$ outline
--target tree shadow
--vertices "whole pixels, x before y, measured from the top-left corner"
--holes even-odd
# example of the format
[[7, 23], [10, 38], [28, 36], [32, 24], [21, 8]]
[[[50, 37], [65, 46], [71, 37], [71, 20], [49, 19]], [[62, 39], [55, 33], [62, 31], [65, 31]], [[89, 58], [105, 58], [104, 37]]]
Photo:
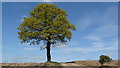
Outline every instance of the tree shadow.
[[101, 66], [98, 68], [119, 68], [116, 66]]

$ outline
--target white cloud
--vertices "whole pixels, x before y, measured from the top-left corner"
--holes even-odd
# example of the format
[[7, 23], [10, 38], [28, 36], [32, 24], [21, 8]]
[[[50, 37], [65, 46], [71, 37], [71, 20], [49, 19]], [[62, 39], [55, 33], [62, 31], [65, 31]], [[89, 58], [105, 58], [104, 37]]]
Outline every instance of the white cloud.
[[102, 42], [93, 42], [92, 45], [93, 48], [100, 48], [105, 46], [106, 45]]
[[80, 22], [79, 20], [77, 26], [78, 24], [78, 28], [76, 25], [77, 29], [80, 29], [77, 31], [81, 31], [80, 32], [88, 28], [93, 22], [93, 17], [95, 17], [91, 15], [93, 14], [89, 15], [84, 15], [80, 20]]
[[[83, 54], [96, 53], [96, 52], [103, 52], [103, 53], [108, 52], [114, 50], [117, 51], [117, 48], [118, 48], [118, 41], [117, 40], [114, 40], [113, 42], [111, 42], [109, 44], [104, 42], [94, 42], [94, 43], [92, 43], [92, 45], [89, 44], [88, 47], [81, 47], [79, 46], [79, 47], [72, 47], [70, 48], [68, 47], [68, 48], [64, 48], [64, 49], [62, 49], [62, 51], [67, 53], [68, 52], [74, 53], [74, 52], [79, 52]], [[82, 45], [81, 46], [82, 46]]]
[[101, 41], [101, 40], [98, 36], [90, 35], [86, 37], [85, 38], [85, 39], [92, 40]]
[[91, 44], [92, 47], [95, 48], [93, 47], [98, 48], [106, 46], [105, 45], [104, 41], [102, 40], [103, 39], [98, 36], [92, 35], [88, 35], [90, 36], [87, 36], [83, 39], [92, 40], [93, 40], [89, 45]]
[[103, 32], [106, 31], [110, 30], [108, 31], [113, 30], [117, 30], [116, 27], [117, 29], [116, 25], [117, 27], [117, 21], [118, 23], [117, 16], [118, 18], [117, 14], [118, 16], [117, 11], [117, 7], [108, 7], [110, 8], [106, 9], [107, 10], [103, 13], [102, 14], [94, 10], [87, 12], [89, 11], [87, 11], [82, 14], [85, 14], [81, 17], [80, 18], [77, 25], [78, 25], [77, 29], [80, 29], [77, 31], [82, 31], [86, 29], [89, 30], [89, 29], [86, 28], [92, 27], [92, 25], [96, 25], [99, 27], [97, 27], [94, 29], [92, 29], [97, 31], [98, 29], [100, 31], [101, 29], [101, 33], [103, 30]]
[[[97, 21], [100, 21], [101, 23], [100, 22], [101, 26], [100, 26], [94, 30], [93, 34], [98, 35], [101, 37], [109, 37], [116, 36], [117, 38], [118, 30], [118, 22], [117, 18], [118, 20], [117, 16], [118, 18], [117, 13], [117, 8], [115, 7], [110, 7], [110, 9], [109, 7], [103, 15], [101, 15], [101, 19]], [[99, 19], [99, 18], [98, 17], [98, 19]]]
[[109, 25], [105, 25], [95, 30], [94, 34], [96, 34], [100, 36], [101, 37], [114, 37], [112, 36], [118, 37], [118, 29], [117, 25], [111, 25], [107, 24]]
[[70, 55], [72, 53], [70, 52], [64, 52], [65, 55]]
[[21, 23], [22, 22], [24, 21], [24, 17], [28, 17], [25, 15], [23, 15], [21, 19]]
[[44, 2], [51, 2], [51, 0], [44, 0]]
[[24, 48], [24, 50], [38, 50], [38, 48]]
[[55, 47], [64, 47], [68, 44], [64, 43], [57, 43], [56, 42]]
[[[40, 48], [36, 48], [36, 47], [31, 48], [29, 47], [23, 49], [25, 50], [40, 50], [45, 49], [47, 45], [41, 45]], [[51, 45], [51, 47], [62, 47], [60, 48], [67, 46], [67, 44], [65, 43], [56, 43], [55, 45]]]
[[32, 62], [39, 62], [44, 60], [45, 58], [41, 56], [28, 55], [30, 56], [15, 56], [11, 57], [13, 56], [9, 57], [9, 60], [7, 56], [6, 58], [4, 55], [3, 64], [4, 62], [7, 63], [11, 63], [11, 62], [15, 63], [19, 63]]

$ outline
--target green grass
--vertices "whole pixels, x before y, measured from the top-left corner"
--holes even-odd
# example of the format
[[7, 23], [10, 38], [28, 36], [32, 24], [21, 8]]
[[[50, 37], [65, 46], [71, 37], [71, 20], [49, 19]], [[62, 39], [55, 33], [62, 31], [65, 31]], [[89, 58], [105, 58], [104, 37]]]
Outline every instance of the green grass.
[[55, 68], [62, 68], [61, 64], [60, 63], [51, 61], [52, 62], [45, 62], [45, 64], [53, 66], [55, 66]]
[[51, 62], [56, 66], [61, 66], [61, 64], [57, 62]]
[[61, 64], [60, 63], [51, 61], [52, 62], [44, 62], [47, 64], [52, 64], [56, 66], [61, 66]]

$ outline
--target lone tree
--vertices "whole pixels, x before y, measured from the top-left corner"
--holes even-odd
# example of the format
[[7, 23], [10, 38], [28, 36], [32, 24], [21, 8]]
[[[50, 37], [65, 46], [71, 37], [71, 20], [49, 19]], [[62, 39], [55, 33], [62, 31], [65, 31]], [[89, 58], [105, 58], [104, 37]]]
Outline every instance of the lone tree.
[[47, 61], [51, 61], [50, 47], [57, 44], [58, 43], [68, 43], [66, 42], [70, 41], [72, 33], [71, 34], [71, 30], [76, 30], [76, 29], [75, 25], [71, 24], [68, 20], [67, 18], [68, 14], [63, 10], [59, 8], [57, 8], [55, 4], [53, 4], [41, 3], [41, 4], [36, 6], [31, 12], [30, 10], [30, 17], [24, 17], [24, 21], [21, 23], [17, 29], [19, 30], [18, 35], [19, 33], [19, 37], [21, 41], [21, 43], [29, 43], [31, 45], [38, 45], [41, 43], [39, 42], [44, 42], [45, 47], [47, 51]]
[[109, 56], [105, 55], [101, 55], [99, 61], [103, 67], [104, 62], [105, 63], [107, 63], [112, 61], [112, 60]]

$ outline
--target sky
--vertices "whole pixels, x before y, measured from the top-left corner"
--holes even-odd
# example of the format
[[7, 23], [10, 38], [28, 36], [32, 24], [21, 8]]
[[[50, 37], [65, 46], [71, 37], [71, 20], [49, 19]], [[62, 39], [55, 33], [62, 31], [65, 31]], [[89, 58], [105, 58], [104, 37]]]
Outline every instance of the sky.
[[[76, 25], [76, 31], [72, 31], [72, 39], [67, 44], [67, 46], [62, 45], [58, 47], [52, 47], [51, 49], [52, 61], [61, 62], [66, 62], [78, 60], [98, 60], [100, 55], [107, 55], [111, 57], [112, 59], [117, 60], [118, 58], [118, 7], [117, 2], [52, 2], [52, 4], [56, 4], [57, 7], [67, 11], [68, 15], [69, 13], [68, 19], [71, 23], [72, 24]], [[46, 60], [46, 50], [40, 50], [40, 46], [44, 45], [45, 44], [36, 45], [20, 44], [20, 40], [18, 37], [18, 33], [17, 35], [18, 30], [16, 29], [23, 20], [23, 17], [29, 17], [29, 11], [34, 10], [32, 9], [41, 3], [42, 2], [3, 2], [2, 5], [2, 62], [5, 63], [17, 63], [36, 62], [45, 62]]]
[[2, 62], [2, 3], [0, 1], [0, 62]]

